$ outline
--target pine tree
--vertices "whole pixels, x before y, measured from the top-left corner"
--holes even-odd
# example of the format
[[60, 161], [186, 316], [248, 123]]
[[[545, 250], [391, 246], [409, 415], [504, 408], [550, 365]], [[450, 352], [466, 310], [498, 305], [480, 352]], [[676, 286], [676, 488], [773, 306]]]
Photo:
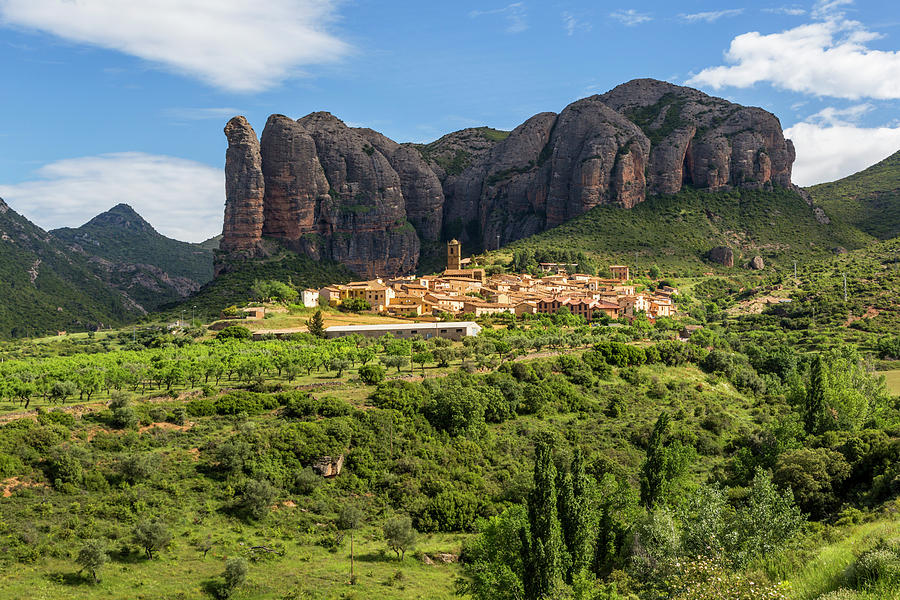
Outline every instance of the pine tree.
[[641, 503], [648, 509], [652, 508], [662, 497], [668, 470], [668, 458], [665, 445], [665, 439], [669, 425], [669, 414], [662, 412], [655, 425], [649, 441], [646, 457], [641, 470], [640, 481], [640, 493]]
[[561, 553], [562, 549], [561, 532], [557, 509], [556, 478], [556, 469], [552, 460], [550, 444], [545, 439], [537, 442], [534, 472], [534, 488], [528, 498], [528, 515], [530, 527], [530, 543], [525, 546], [526, 554], [524, 562], [526, 566], [525, 589], [528, 600], [536, 600], [551, 595], [561, 580]]
[[317, 310], [311, 318], [306, 322], [309, 332], [313, 335], [320, 338], [324, 338], [325, 334], [324, 319], [321, 310]]

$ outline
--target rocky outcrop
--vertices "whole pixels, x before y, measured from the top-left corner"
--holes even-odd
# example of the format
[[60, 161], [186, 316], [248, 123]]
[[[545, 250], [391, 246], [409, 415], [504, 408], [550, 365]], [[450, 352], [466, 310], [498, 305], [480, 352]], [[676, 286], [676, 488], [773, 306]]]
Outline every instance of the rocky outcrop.
[[673, 194], [687, 184], [712, 191], [738, 186], [756, 188], [766, 188], [776, 184], [782, 187], [790, 187], [791, 168], [795, 156], [792, 142], [784, 139], [780, 123], [775, 116], [759, 108], [736, 105], [720, 98], [711, 97], [697, 90], [650, 79], [637, 79], [619, 86], [599, 97], [605, 104], [625, 115], [645, 132], [652, 143], [648, 174], [648, 186], [651, 193]]
[[486, 128], [472, 128], [449, 134], [430, 144], [399, 144], [372, 129], [351, 128], [329, 113], [317, 112], [295, 121], [278, 114], [269, 118], [260, 143], [245, 119], [236, 116], [225, 129], [230, 144], [226, 160], [226, 217], [221, 248], [226, 254], [262, 252], [262, 236], [277, 238], [290, 247], [314, 257], [341, 261], [362, 276], [393, 275], [415, 269], [421, 244], [454, 238], [488, 249], [540, 232], [604, 204], [629, 209], [653, 194], [674, 194], [686, 185], [714, 192], [738, 186], [759, 189], [789, 186], [794, 152], [790, 139], [785, 141], [778, 118], [761, 109], [740, 106], [695, 90], [647, 78], [617, 86], [612, 91], [573, 102], [560, 113], [539, 113], [509, 133]]
[[727, 267], [733, 267], [734, 263], [734, 254], [731, 248], [724, 246], [718, 246], [713, 248], [708, 252], [707, 256], [710, 261]]
[[763, 258], [759, 256], [754, 256], [751, 260], [749, 264], [749, 268], [753, 270], [762, 270], [765, 268], [765, 264]]
[[239, 116], [230, 120], [224, 129], [228, 142], [225, 167], [226, 206], [221, 250], [228, 252], [252, 250], [261, 237], [264, 223], [264, 202], [265, 184], [262, 169], [260, 150], [260, 144], [253, 129], [244, 117]]

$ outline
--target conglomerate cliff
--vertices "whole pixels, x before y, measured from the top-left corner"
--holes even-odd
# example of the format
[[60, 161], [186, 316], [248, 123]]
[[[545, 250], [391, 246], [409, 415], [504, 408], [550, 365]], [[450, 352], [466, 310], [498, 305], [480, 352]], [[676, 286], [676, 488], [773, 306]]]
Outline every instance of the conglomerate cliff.
[[740, 106], [687, 87], [641, 78], [621, 85], [607, 93], [575, 101], [558, 114], [547, 112], [533, 116], [509, 133], [483, 128], [461, 130], [427, 145], [399, 144], [371, 129], [351, 128], [326, 111], [313, 113], [296, 121], [282, 115], [271, 115], [259, 140], [244, 117], [234, 117], [225, 128], [229, 144], [226, 159], [226, 210], [221, 249], [226, 257], [253, 257], [265, 252], [262, 237], [279, 238], [287, 247], [314, 257], [340, 261], [362, 276], [393, 275], [415, 270], [421, 245], [453, 237], [489, 249], [563, 223], [598, 205], [610, 204], [630, 208], [654, 194], [674, 194], [687, 185], [714, 192], [740, 186], [758, 189], [790, 186], [794, 150], [775, 116], [759, 108]]

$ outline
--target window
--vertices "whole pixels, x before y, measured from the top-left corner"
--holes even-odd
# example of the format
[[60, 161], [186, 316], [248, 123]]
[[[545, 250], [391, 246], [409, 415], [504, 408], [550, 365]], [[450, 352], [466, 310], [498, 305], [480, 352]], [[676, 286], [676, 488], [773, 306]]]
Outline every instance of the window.
[[457, 331], [455, 332], [459, 333], [463, 331], [461, 328], [459, 328], [455, 330]]
[[413, 334], [417, 334], [417, 330], [413, 330], [409, 333]]

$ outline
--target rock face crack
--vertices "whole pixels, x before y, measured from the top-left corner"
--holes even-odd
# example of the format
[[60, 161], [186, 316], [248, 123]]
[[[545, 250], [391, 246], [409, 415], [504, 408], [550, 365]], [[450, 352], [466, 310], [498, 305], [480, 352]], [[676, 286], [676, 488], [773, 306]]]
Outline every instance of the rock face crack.
[[762, 109], [737, 105], [693, 89], [650, 79], [638, 79], [568, 105], [561, 113], [539, 113], [508, 133], [479, 127], [449, 134], [430, 144], [400, 144], [371, 129], [353, 128], [327, 112], [315, 112], [296, 121], [280, 114], [269, 117], [260, 139], [244, 117], [235, 117], [226, 126], [226, 207], [221, 247], [225, 257], [252, 257], [264, 254], [262, 237], [277, 238], [288, 247], [317, 259], [338, 260], [365, 277], [398, 275], [416, 269], [421, 248], [452, 237], [486, 249], [546, 230], [603, 204], [631, 208], [653, 194], [674, 194], [686, 186], [715, 191], [739, 187], [762, 189], [789, 187], [795, 148], [784, 138], [778, 118]]

